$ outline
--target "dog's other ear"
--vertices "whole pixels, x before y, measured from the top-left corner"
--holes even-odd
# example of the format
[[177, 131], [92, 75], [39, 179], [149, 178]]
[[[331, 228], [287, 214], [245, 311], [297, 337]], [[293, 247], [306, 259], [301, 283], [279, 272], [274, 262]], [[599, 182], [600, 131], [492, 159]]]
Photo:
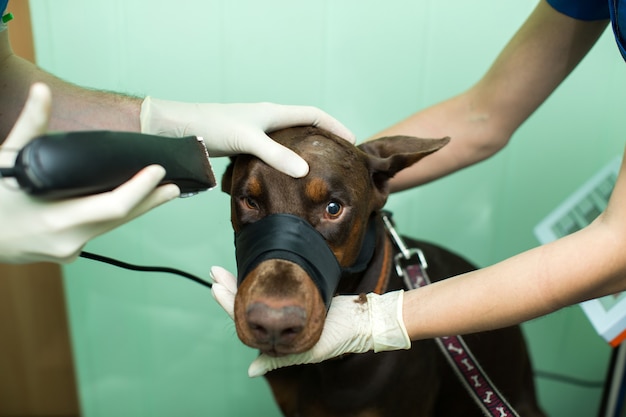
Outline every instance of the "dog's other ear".
[[388, 193], [388, 182], [397, 172], [414, 164], [424, 157], [438, 150], [444, 146], [451, 140], [448, 136], [440, 139], [425, 139], [407, 136], [389, 136], [362, 143], [358, 147], [368, 155], [368, 163], [370, 172], [375, 185], [382, 194], [385, 199]]
[[221, 190], [226, 193], [230, 195], [232, 186], [232, 179], [236, 156], [230, 156], [230, 162], [222, 176], [221, 183]]

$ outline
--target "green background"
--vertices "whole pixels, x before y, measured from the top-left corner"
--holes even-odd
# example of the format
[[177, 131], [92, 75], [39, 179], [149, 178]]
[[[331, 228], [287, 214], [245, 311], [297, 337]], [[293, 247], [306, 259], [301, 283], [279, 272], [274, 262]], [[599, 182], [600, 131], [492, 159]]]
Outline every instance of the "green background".
[[[212, 102], [272, 102], [318, 106], [341, 120], [362, 140], [418, 110], [457, 93], [475, 83], [535, 5], [535, 1], [504, 2], [496, 0], [463, 1], [247, 0], [31, 0], [37, 57], [41, 66], [62, 78], [89, 87], [176, 100]], [[86, 417], [115, 416], [133, 417], [279, 415], [264, 379], [248, 379], [246, 368], [257, 353], [239, 343], [232, 323], [204, 287], [175, 276], [129, 272], [82, 259], [63, 268], [83, 412]], [[423, 187], [393, 195], [388, 204], [402, 233], [434, 241], [459, 252], [483, 267], [537, 245], [531, 229], [575, 188], [623, 150], [623, 98], [626, 91], [625, 67], [609, 31], [585, 60], [543, 106], [518, 130], [509, 146], [490, 160]], [[234, 271], [234, 251], [227, 196], [217, 189], [192, 198], [174, 201], [90, 243], [85, 249], [131, 262], [177, 267], [207, 278], [210, 266], [218, 264]], [[524, 325], [537, 369], [595, 381], [604, 379], [610, 349], [595, 332], [577, 305]], [[542, 404], [551, 416], [596, 415], [602, 389], [580, 388], [539, 377], [537, 381]], [[212, 161], [219, 176], [227, 161], [218, 159]], [[572, 256], [586, 256], [584, 248]]]

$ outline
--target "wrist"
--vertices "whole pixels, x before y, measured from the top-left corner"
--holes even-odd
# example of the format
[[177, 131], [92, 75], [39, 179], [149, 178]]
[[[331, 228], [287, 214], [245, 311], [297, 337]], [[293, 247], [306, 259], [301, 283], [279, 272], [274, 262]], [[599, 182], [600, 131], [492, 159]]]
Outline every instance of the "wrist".
[[367, 295], [368, 299], [372, 329], [372, 339], [374, 352], [403, 349], [408, 349], [412, 346], [402, 318], [402, 311], [404, 291], [399, 290], [381, 295], [372, 293]]
[[189, 116], [193, 111], [194, 104], [157, 99], [148, 96], [141, 102], [140, 117], [141, 132], [150, 134], [173, 137], [183, 137], [192, 134], [189, 130]]

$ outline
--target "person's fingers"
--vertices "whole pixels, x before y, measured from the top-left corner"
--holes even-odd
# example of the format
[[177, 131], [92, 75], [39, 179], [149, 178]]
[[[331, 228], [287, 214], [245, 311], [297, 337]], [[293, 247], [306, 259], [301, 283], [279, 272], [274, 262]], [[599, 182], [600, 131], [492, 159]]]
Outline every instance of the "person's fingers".
[[[57, 215], [51, 214], [52, 208], [47, 209], [46, 218], [54, 217], [57, 233], [59, 237], [56, 244], [59, 248], [55, 256], [58, 261], [65, 263], [73, 261], [78, 255], [85, 244], [94, 238], [120, 226], [173, 198], [179, 194], [179, 188], [173, 184], [166, 184], [155, 189], [132, 209], [123, 215], [116, 211], [108, 212], [99, 208], [98, 219], [90, 218], [89, 213], [85, 213], [79, 210], [69, 212], [57, 206], [53, 207]], [[89, 209], [94, 204], [92, 199], [91, 204], [81, 206], [81, 210]]]
[[214, 282], [221, 284], [233, 293], [236, 293], [237, 289], [237, 284], [236, 277], [231, 273], [227, 270], [221, 267], [217, 266], [212, 266], [210, 270], [210, 275]]
[[266, 355], [262, 354], [255, 359], [250, 365], [248, 369], [248, 376], [251, 378], [259, 377], [264, 375], [268, 372], [277, 368], [272, 362], [272, 358], [266, 356]]
[[282, 172], [295, 178], [301, 178], [308, 174], [309, 168], [308, 163], [293, 151], [276, 142], [262, 132], [255, 134], [250, 134], [246, 143], [247, 147], [245, 151], [255, 155], [272, 167]]
[[131, 210], [125, 218], [122, 218], [120, 224], [125, 223], [159, 206], [180, 196], [180, 188], [175, 184], [171, 183], [159, 186], [137, 204]]
[[166, 202], [171, 200], [180, 194], [179, 188], [173, 184], [167, 184], [158, 187], [142, 200], [134, 208], [122, 215], [118, 212], [114, 212], [104, 216], [105, 220], [95, 221], [89, 224], [84, 224], [80, 232], [85, 242], [116, 228], [140, 216]]
[[278, 129], [293, 126], [301, 126], [312, 125], [326, 130], [348, 141], [353, 144], [356, 142], [356, 137], [350, 130], [337, 120], [318, 108], [310, 106], [283, 106], [280, 110], [281, 117], [278, 123], [271, 127]]
[[49, 119], [51, 100], [51, 92], [47, 85], [40, 83], [36, 83], [31, 86], [28, 98], [24, 107], [20, 115], [3, 146], [10, 148], [20, 149], [36, 136], [42, 134], [46, 130]]
[[237, 288], [236, 287], [236, 281], [235, 277], [223, 268], [214, 266], [210, 271], [211, 278], [214, 280], [211, 291], [214, 298], [227, 313], [230, 317], [234, 319], [234, 302]]
[[216, 283], [211, 286], [211, 292], [213, 297], [232, 319], [234, 319], [234, 304], [235, 294], [222, 285]]
[[278, 368], [306, 363], [310, 360], [306, 352], [301, 354], [293, 354], [275, 358], [264, 354], [259, 355], [250, 365], [248, 369], [248, 376], [251, 378], [258, 377], [264, 375], [268, 372]]
[[144, 207], [144, 211], [163, 202], [173, 199], [179, 195], [179, 189], [174, 185], [164, 188], [153, 196], [153, 192], [165, 175], [165, 169], [157, 165], [152, 165], [143, 169], [129, 180], [112, 191], [65, 201], [67, 207], [59, 206], [59, 209], [72, 210], [75, 214], [77, 223], [94, 223], [125, 218], [151, 195], [148, 207]]
[[86, 243], [82, 245], [75, 250], [72, 254], [64, 256], [65, 257], [50, 257], [47, 261], [54, 262], [55, 262], [63, 264], [67, 264], [71, 263], [76, 260], [79, 256]]
[[[114, 195], [117, 202], [129, 210], [135, 207], [149, 195], [151, 194], [165, 176], [166, 172], [162, 166], [156, 165], [150, 165], [140, 171], [132, 178], [111, 192]], [[181, 193], [177, 189], [169, 188], [170, 193], [169, 198], [175, 198]]]

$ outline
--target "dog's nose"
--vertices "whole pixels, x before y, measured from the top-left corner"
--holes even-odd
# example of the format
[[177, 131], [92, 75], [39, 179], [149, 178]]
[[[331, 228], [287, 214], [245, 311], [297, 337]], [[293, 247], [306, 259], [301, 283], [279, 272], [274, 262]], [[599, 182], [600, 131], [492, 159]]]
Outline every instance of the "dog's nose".
[[246, 317], [248, 325], [257, 342], [263, 345], [270, 345], [272, 350], [278, 345], [289, 345], [303, 330], [305, 326], [307, 316], [306, 312], [302, 307], [296, 306], [286, 306], [275, 308], [269, 306], [262, 302], [255, 302], [249, 306], [246, 312]]

